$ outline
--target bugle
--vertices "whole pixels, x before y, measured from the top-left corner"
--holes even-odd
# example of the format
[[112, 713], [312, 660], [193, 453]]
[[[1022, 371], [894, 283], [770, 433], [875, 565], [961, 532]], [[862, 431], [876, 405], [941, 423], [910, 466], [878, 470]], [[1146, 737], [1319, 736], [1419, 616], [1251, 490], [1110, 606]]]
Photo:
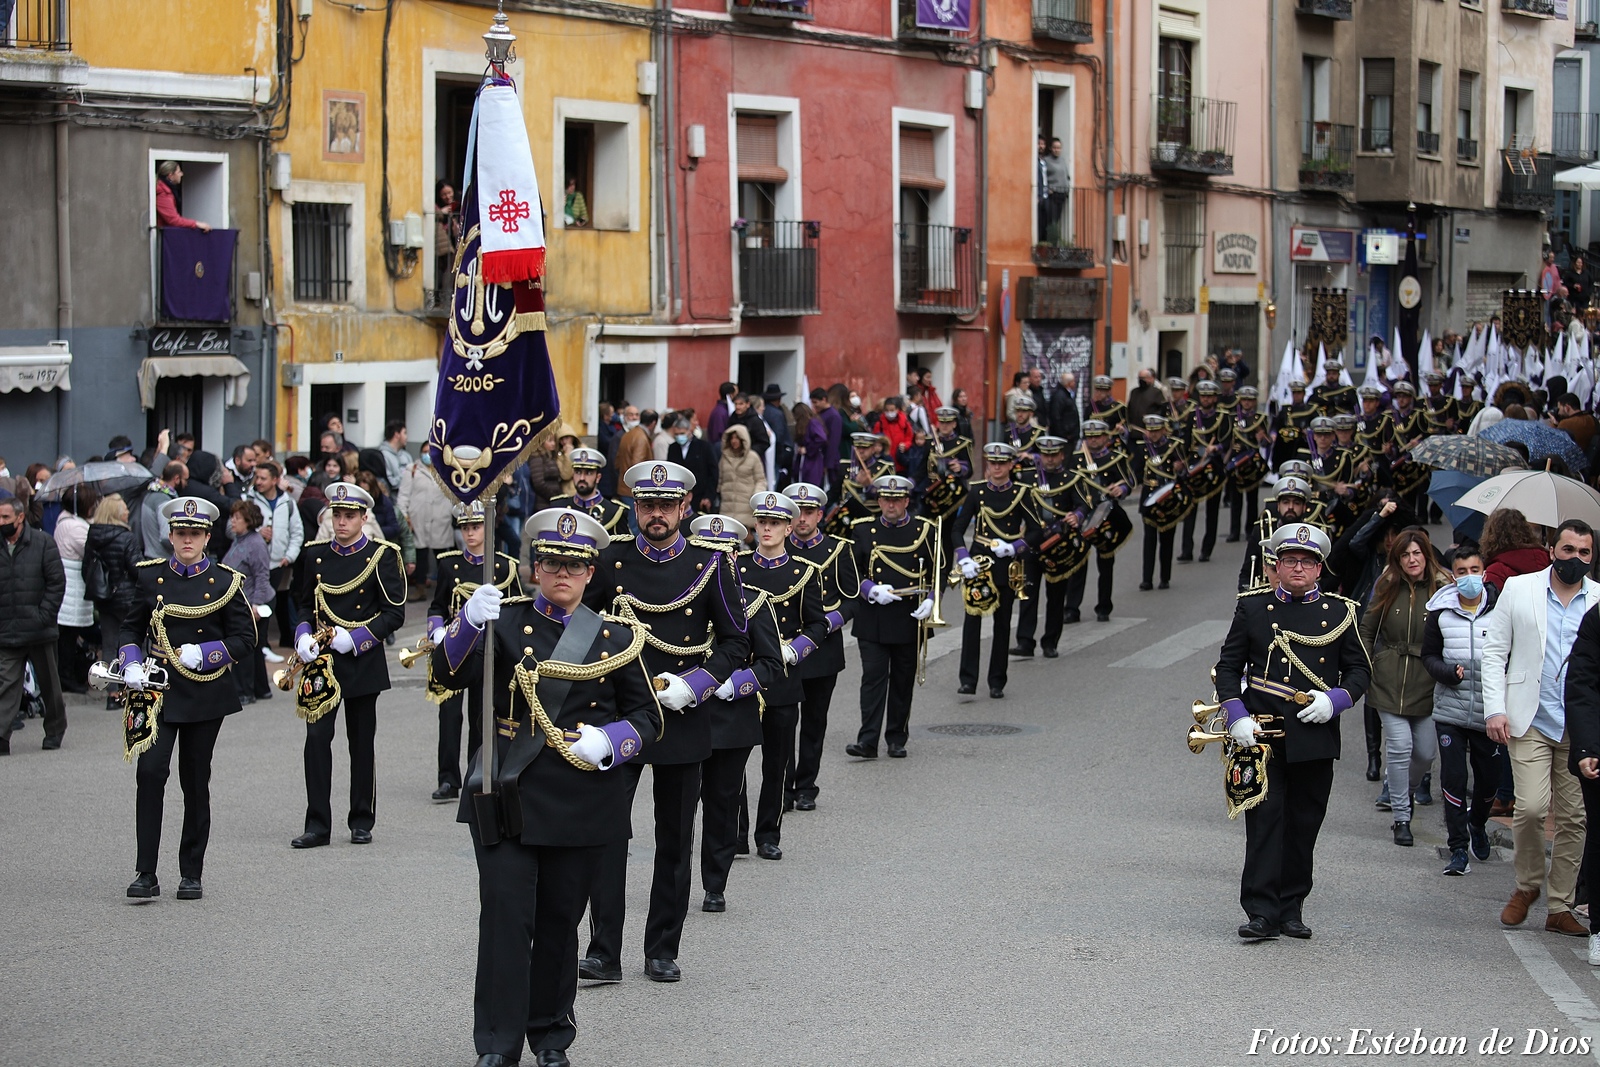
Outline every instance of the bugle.
[[411, 669], [418, 660], [430, 654], [436, 648], [433, 642], [426, 634], [414, 650], [401, 647], [396, 656], [404, 669]]
[[[298, 682], [298, 677], [308, 665], [297, 656], [287, 668], [280, 668], [274, 672], [271, 679], [274, 686], [284, 692], [294, 692]], [[334, 630], [329, 626], [315, 632], [311, 635], [319, 647], [319, 653], [327, 649], [333, 638]]]
[[[121, 669], [115, 663], [94, 662], [88, 670], [88, 682], [97, 689], [103, 690], [114, 684], [126, 686]], [[147, 661], [144, 665], [145, 677], [142, 688], [159, 691], [166, 691], [170, 687], [167, 672], [161, 664]]]

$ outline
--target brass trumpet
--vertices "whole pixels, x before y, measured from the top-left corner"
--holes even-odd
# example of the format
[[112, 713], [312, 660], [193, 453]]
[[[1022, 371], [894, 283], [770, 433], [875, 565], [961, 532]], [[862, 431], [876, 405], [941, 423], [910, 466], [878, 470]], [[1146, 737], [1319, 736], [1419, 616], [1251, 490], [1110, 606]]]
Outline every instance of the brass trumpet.
[[417, 660], [427, 656], [434, 650], [435, 646], [431, 639], [425, 635], [415, 649], [400, 648], [397, 657], [403, 668], [408, 669], [412, 668]]
[[[111, 684], [126, 685], [121, 673], [114, 663], [104, 662], [94, 662], [88, 670], [88, 682], [97, 689], [107, 689]], [[168, 675], [164, 667], [157, 663], [148, 661], [143, 665], [146, 675], [143, 688], [158, 691], [166, 691], [169, 687]]]
[[[1207, 745], [1216, 742], [1225, 742], [1231, 740], [1225, 721], [1225, 715], [1218, 705], [1195, 701], [1192, 709], [1197, 723], [1190, 726], [1187, 736], [1187, 743], [1190, 750], [1197, 754], [1202, 753]], [[1262, 729], [1256, 735], [1261, 738], [1283, 738], [1284, 732], [1280, 729]], [[1257, 723], [1265, 728], [1278, 721], [1278, 717], [1270, 715], [1254, 716]]]
[[[280, 668], [274, 672], [271, 679], [274, 686], [284, 692], [293, 692], [298, 683], [298, 677], [308, 665], [297, 656], [288, 668]], [[319, 646], [319, 652], [327, 649], [334, 636], [333, 626], [328, 626], [313, 633], [312, 636]]]

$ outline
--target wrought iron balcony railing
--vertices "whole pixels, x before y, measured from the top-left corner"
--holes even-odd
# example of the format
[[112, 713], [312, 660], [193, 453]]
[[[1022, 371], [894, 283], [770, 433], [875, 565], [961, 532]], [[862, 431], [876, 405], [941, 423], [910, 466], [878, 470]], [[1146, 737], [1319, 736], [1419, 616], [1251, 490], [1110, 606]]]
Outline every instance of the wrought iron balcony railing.
[[1200, 97], [1156, 94], [1153, 98], [1154, 137], [1151, 150], [1151, 165], [1154, 169], [1216, 175], [1233, 174], [1233, 145], [1236, 111], [1235, 102]]
[[1417, 150], [1419, 154], [1430, 155], [1436, 155], [1440, 152], [1441, 135], [1436, 132], [1418, 130], [1416, 135], [1417, 139]]
[[1346, 21], [1353, 19], [1353, 0], [1296, 0], [1296, 11], [1301, 14]]
[[733, 16], [788, 21], [812, 21], [814, 17], [811, 8], [810, 0], [733, 0], [731, 10]]
[[11, 17], [0, 24], [0, 48], [58, 51], [71, 51], [70, 0], [15, 0], [15, 5], [0, 3], [0, 13], [12, 6]]
[[1537, 211], [1552, 211], [1555, 204], [1554, 173], [1559, 169], [1555, 156], [1546, 153], [1528, 154], [1516, 151], [1507, 151], [1502, 154], [1501, 179], [1498, 202], [1501, 207], [1514, 210]]
[[735, 231], [739, 241], [740, 292], [745, 316], [775, 317], [817, 314], [820, 310], [818, 292], [819, 221], [781, 221], [750, 223]]
[[1502, 0], [1502, 12], [1541, 18], [1554, 18], [1557, 13], [1556, 0]]
[[1479, 157], [1479, 142], [1475, 139], [1457, 137], [1456, 143], [1456, 159], [1461, 162], [1476, 162]]
[[970, 228], [918, 223], [903, 223], [896, 226], [900, 275], [897, 298], [897, 310], [909, 313], [929, 313], [953, 315], [972, 315], [978, 311], [978, 248]]
[[1555, 112], [1552, 116], [1552, 154], [1560, 158], [1581, 161], [1593, 161], [1600, 157], [1600, 113], [1588, 112]]
[[1072, 43], [1093, 43], [1092, 0], [1032, 0], [1032, 21], [1034, 36]]
[[1041, 200], [1038, 206], [1038, 234], [1032, 253], [1033, 262], [1041, 268], [1085, 269], [1094, 267], [1099, 260], [1104, 234], [1104, 200], [1101, 191], [1090, 187], [1074, 187], [1065, 193], [1053, 195]]
[[1302, 189], [1340, 192], [1351, 191], [1354, 186], [1354, 156], [1355, 126], [1323, 122], [1302, 122], [1301, 126], [1301, 159], [1299, 169], [1299, 184]]

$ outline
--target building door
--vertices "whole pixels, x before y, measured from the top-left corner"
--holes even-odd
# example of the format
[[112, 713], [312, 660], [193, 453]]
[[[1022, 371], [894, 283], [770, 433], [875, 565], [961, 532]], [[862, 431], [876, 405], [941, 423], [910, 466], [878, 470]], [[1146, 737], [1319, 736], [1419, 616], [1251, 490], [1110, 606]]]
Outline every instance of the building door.
[[1158, 363], [1163, 377], [1187, 377], [1189, 368], [1188, 359], [1189, 334], [1185, 331], [1169, 331], [1158, 333], [1159, 359]]
[[311, 384], [311, 422], [307, 434], [308, 447], [313, 453], [321, 450], [321, 445], [318, 435], [318, 428], [327, 414], [335, 414], [343, 421], [347, 415], [344, 409], [344, 385], [341, 383]]
[[1162, 37], [1159, 44], [1157, 140], [1164, 143], [1189, 144], [1192, 84], [1192, 43], [1182, 39]]
[[204, 379], [199, 377], [164, 377], [157, 380], [153, 407], [147, 413], [147, 441], [154, 442], [162, 429], [169, 429], [173, 438], [183, 433], [194, 434], [197, 449], [203, 447], [203, 393]]
[[[1257, 303], [1233, 304], [1212, 302], [1210, 306], [1209, 343], [1211, 351], [1220, 358], [1229, 349], [1237, 349], [1242, 352], [1244, 360], [1251, 368], [1250, 380], [1258, 378], [1256, 366], [1259, 354], [1260, 332], [1260, 309]], [[1241, 380], [1236, 385], [1244, 385], [1247, 381]]]

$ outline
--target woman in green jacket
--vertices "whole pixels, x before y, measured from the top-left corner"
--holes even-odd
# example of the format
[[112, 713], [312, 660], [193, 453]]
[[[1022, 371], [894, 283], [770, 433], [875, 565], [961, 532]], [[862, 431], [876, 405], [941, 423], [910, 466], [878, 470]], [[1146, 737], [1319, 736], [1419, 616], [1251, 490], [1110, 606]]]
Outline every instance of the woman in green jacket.
[[1437, 741], [1432, 719], [1433, 681], [1422, 663], [1421, 648], [1428, 615], [1427, 602], [1450, 578], [1437, 561], [1428, 533], [1418, 527], [1401, 531], [1390, 547], [1385, 570], [1379, 576], [1359, 629], [1371, 657], [1372, 673], [1366, 701], [1379, 714], [1385, 742], [1386, 785], [1377, 807], [1393, 811], [1392, 835], [1396, 845], [1411, 846], [1414, 841], [1410, 830], [1412, 795], [1437, 756]]

